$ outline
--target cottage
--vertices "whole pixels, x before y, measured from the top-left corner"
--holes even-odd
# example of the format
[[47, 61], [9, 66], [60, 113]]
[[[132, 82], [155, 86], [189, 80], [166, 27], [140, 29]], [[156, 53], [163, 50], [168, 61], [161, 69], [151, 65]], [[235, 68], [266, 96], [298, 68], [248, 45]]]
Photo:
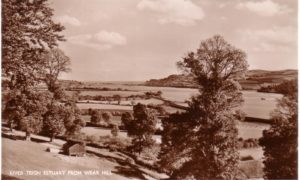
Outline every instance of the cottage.
[[63, 146], [63, 153], [70, 156], [82, 156], [84, 155], [86, 150], [85, 151], [85, 146], [86, 146], [84, 141], [75, 140], [69, 139]]

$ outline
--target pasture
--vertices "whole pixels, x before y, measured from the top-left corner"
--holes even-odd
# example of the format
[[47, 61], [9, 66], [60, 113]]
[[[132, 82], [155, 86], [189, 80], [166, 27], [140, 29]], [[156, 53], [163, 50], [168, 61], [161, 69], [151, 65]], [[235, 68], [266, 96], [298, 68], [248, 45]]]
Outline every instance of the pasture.
[[[193, 95], [198, 93], [198, 89], [185, 88], [163, 87], [156, 87], [132, 85], [116, 84], [110, 83], [112, 84], [106, 84], [102, 87], [115, 88], [121, 88], [131, 90], [129, 91], [82, 91], [80, 95], [97, 95], [108, 96], [119, 95], [123, 97], [138, 94], [142, 94], [150, 91], [154, 92], [161, 91], [162, 93], [162, 97], [168, 100], [170, 100], [181, 105], [185, 105], [185, 101], [189, 99]], [[264, 93], [253, 91], [242, 91], [244, 99], [244, 102], [241, 108], [246, 114], [247, 116], [257, 118], [266, 119], [270, 119], [270, 113], [276, 108], [277, 100], [281, 98], [283, 95], [272, 93]], [[127, 107], [114, 105], [78, 104], [80, 108], [85, 109], [91, 108], [104, 109], [116, 109], [129, 110], [133, 108]], [[162, 103], [158, 100], [136, 100], [136, 102], [147, 104], [159, 104]], [[121, 105], [130, 104], [132, 101], [124, 102], [121, 101]], [[176, 110], [170, 108], [171, 112], [176, 112]]]
[[[238, 122], [237, 126], [238, 130], [238, 136], [244, 139], [255, 138], [259, 139], [258, 138], [262, 137], [262, 131], [265, 129], [269, 128], [268, 124], [261, 123], [243, 122]], [[103, 128], [99, 127], [85, 127], [81, 129], [81, 132], [87, 135], [96, 137], [112, 135], [110, 129]], [[121, 117], [119, 116], [113, 116], [112, 121], [114, 123], [120, 125], [121, 123]], [[127, 136], [127, 132], [125, 131], [120, 131], [119, 133], [119, 137], [124, 138], [128, 138]], [[161, 143], [161, 136], [159, 135], [154, 135], [153, 138], [157, 143]], [[81, 116], [88, 121], [90, 121], [90, 116]], [[158, 128], [161, 127], [161, 123], [158, 123], [156, 127]]]
[[[81, 94], [84, 95], [88, 94], [91, 95], [113, 95], [118, 94], [122, 96], [129, 96], [137, 93], [142, 94], [149, 91], [155, 92], [162, 91], [162, 97], [166, 99], [174, 101], [181, 105], [186, 105], [185, 100], [189, 99], [190, 96], [196, 94], [199, 90], [188, 88], [158, 87], [141, 86], [135, 85], [111, 84], [106, 84], [102, 87], [115, 88], [119, 88], [128, 89], [131, 91], [82, 91]], [[270, 112], [274, 110], [276, 106], [277, 100], [282, 97], [280, 94], [268, 93], [263, 93], [252, 91], [243, 91], [244, 99], [245, 101], [241, 109], [246, 113], [247, 116], [266, 119], [270, 119]], [[269, 128], [269, 124], [260, 123], [238, 122], [237, 126], [239, 135], [238, 136], [244, 139], [255, 138], [261, 138], [263, 130]], [[88, 109], [88, 108], [104, 110], [126, 110], [131, 111], [132, 109], [131, 101], [121, 101], [121, 105], [117, 105], [117, 102], [110, 102], [113, 104], [108, 104], [108, 102], [88, 101], [91, 103], [78, 103], [78, 107], [81, 109]], [[110, 130], [94, 127], [85, 127], [81, 131], [88, 135], [93, 135], [97, 137], [102, 136], [111, 135]], [[153, 104], [160, 104], [164, 103], [160, 100], [154, 99], [150, 99], [146, 100], [135, 100], [134, 103]], [[164, 108], [169, 112], [173, 113], [179, 110], [175, 108], [163, 105]], [[114, 116], [112, 120], [114, 124], [121, 124], [120, 116]], [[124, 138], [127, 138], [126, 132], [120, 132], [119, 135]], [[90, 117], [86, 116], [82, 116], [86, 121], [90, 121]], [[160, 136], [156, 136], [155, 138], [157, 142], [161, 142]], [[157, 125], [159, 128], [160, 124]]]
[[[132, 106], [132, 102], [134, 104], [142, 103], [140, 104], [147, 104], [145, 105], [151, 104], [156, 105], [163, 104], [163, 101], [161, 100], [156, 99], [152, 98], [150, 99], [144, 99], [128, 100], [122, 100], [120, 103], [120, 105], [127, 105]], [[101, 104], [111, 104], [118, 105], [118, 102], [116, 101], [109, 101], [111, 102], [105, 101], [88, 100], [80, 100], [79, 103], [84, 103]]]
[[[111, 131], [112, 130], [99, 127], [85, 127], [81, 129], [81, 132], [85, 134], [86, 135], [91, 136], [95, 136], [97, 138], [107, 136], [111, 136]], [[126, 131], [121, 131], [118, 133], [118, 137], [122, 139], [129, 138]], [[156, 143], [160, 144], [161, 142], [161, 136], [157, 135], [155, 135], [152, 137], [156, 142]]]

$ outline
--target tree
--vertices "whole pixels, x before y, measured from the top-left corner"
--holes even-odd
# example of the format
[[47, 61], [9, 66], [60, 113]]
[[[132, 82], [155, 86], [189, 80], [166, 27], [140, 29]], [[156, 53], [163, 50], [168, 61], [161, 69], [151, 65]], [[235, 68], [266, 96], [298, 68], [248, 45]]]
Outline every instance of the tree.
[[125, 129], [127, 130], [131, 128], [132, 126], [133, 119], [133, 115], [131, 113], [127, 112], [126, 112], [124, 113], [123, 113], [121, 117], [121, 121], [124, 126]]
[[56, 92], [57, 89], [59, 85], [58, 84], [58, 78], [61, 73], [65, 73], [70, 71], [70, 69], [69, 67], [71, 63], [70, 60], [70, 58], [65, 55], [63, 51], [57, 48], [53, 49], [52, 49], [45, 53], [43, 57], [45, 60], [45, 65], [44, 80], [47, 86], [48, 86], [48, 90], [51, 92]]
[[65, 40], [60, 33], [64, 28], [64, 27], [52, 21], [53, 11], [48, 5], [46, 0], [18, 1], [20, 0], [3, 0], [2, 3], [2, 45], [2, 75], [9, 80], [9, 85], [10, 89], [26, 90], [27, 86], [33, 86], [40, 82], [40, 77], [44, 69], [44, 59], [40, 57], [46, 52], [47, 48], [50, 49], [58, 45], [56, 42]]
[[121, 96], [119, 95], [113, 95], [113, 98], [116, 102], [117, 100], [118, 105], [120, 105], [121, 101]]
[[85, 126], [85, 121], [81, 119], [80, 115], [81, 115], [80, 111], [76, 105], [77, 104], [72, 101], [65, 103], [64, 112], [63, 120], [64, 118], [64, 123], [66, 130], [65, 135], [68, 137], [75, 137], [80, 134], [80, 132], [81, 128]]
[[46, 0], [26, 0], [22, 1], [16, 0], [2, 0], [2, 28], [2, 75], [6, 82], [6, 86], [12, 95], [5, 104], [4, 113], [9, 116], [11, 124], [16, 124], [17, 128], [24, 130], [29, 134], [32, 132], [40, 133], [43, 125], [43, 114], [47, 111], [46, 107], [52, 97], [46, 92], [40, 92], [36, 87], [36, 85], [42, 82], [44, 73], [46, 69], [47, 59], [43, 58], [43, 55], [48, 51], [58, 45], [58, 41], [63, 41], [64, 39], [60, 32], [64, 30], [64, 27], [56, 23], [52, 20], [53, 12]]
[[209, 39], [202, 41], [199, 48], [196, 52], [191, 52], [177, 64], [184, 72], [192, 75], [196, 83], [200, 86], [198, 95], [193, 96], [188, 103], [189, 106], [186, 112], [173, 114], [168, 118], [163, 121], [163, 126], [162, 143], [161, 147], [162, 151], [160, 155], [161, 159], [160, 165], [170, 174], [173, 179], [195, 178], [198, 179], [235, 179], [237, 172], [238, 155], [237, 146], [237, 129], [235, 123], [236, 119], [234, 109], [239, 106], [242, 100], [241, 88], [236, 80], [243, 77], [248, 67], [245, 53], [226, 42], [221, 36], [217, 35]]
[[102, 117], [105, 122], [105, 123], [110, 124], [111, 122], [112, 117], [113, 117], [111, 113], [109, 112], [103, 112], [102, 115]]
[[58, 104], [49, 104], [48, 106], [48, 110], [43, 116], [44, 120], [43, 121], [43, 133], [48, 136], [50, 137], [50, 142], [52, 142], [55, 137], [55, 136], [65, 133], [64, 118], [65, 109], [63, 105], [56, 103]]
[[91, 119], [91, 123], [95, 124], [99, 124], [102, 120], [102, 118], [101, 113], [97, 110], [92, 110]]
[[259, 140], [259, 144], [263, 147], [265, 159], [263, 163], [265, 164], [264, 171], [266, 179], [297, 179], [297, 158], [298, 154], [297, 147], [297, 134], [298, 130], [297, 121], [298, 116], [297, 89], [297, 81], [290, 81], [286, 86], [285, 95], [278, 103], [277, 108], [272, 115], [272, 123], [270, 129], [263, 131], [263, 137]]
[[132, 141], [133, 147], [132, 145], [132, 150], [135, 152], [141, 153], [144, 147], [150, 147], [154, 144], [154, 140], [152, 138], [155, 132], [156, 123], [157, 123], [155, 118], [151, 109], [146, 109], [148, 108], [144, 105], [139, 103], [133, 107], [133, 111], [134, 111], [133, 115], [134, 119], [129, 119], [132, 117], [126, 115], [128, 119], [128, 124], [124, 126], [128, 128], [127, 130], [128, 136], [133, 137]]
[[40, 133], [42, 129], [43, 121], [42, 123], [43, 118], [43, 114], [47, 111], [46, 107], [49, 102], [49, 98], [50, 94], [47, 92], [39, 92], [33, 89], [28, 88], [25, 92], [21, 93], [20, 91], [13, 90], [9, 92], [10, 98], [6, 104], [5, 111], [4, 109], [3, 114], [9, 121], [10, 127], [15, 127], [20, 130], [26, 131], [28, 135], [31, 133]]
[[162, 91], [157, 91], [156, 95], [159, 97], [163, 96], [162, 95]]
[[111, 130], [111, 134], [115, 137], [117, 137], [119, 132], [119, 128], [118, 125], [114, 124], [112, 129]]

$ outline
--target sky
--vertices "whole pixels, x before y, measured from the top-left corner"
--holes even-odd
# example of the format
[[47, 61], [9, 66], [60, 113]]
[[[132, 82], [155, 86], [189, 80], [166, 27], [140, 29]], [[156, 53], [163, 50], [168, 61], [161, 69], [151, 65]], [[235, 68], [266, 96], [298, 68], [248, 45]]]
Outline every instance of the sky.
[[194, 51], [198, 48], [201, 41], [218, 34], [224, 37], [227, 42], [246, 52], [249, 69], [281, 70], [286, 69], [297, 69], [297, 0], [50, 0], [49, 4], [54, 10], [54, 20], [64, 25], [66, 29], [63, 33], [67, 41], [60, 43], [59, 47], [71, 58], [71, 73], [61, 75], [61, 79], [70, 79], [84, 81], [140, 81], [165, 77], [172, 74], [177, 74], [181, 72], [176, 66], [176, 62], [180, 61], [189, 51]]

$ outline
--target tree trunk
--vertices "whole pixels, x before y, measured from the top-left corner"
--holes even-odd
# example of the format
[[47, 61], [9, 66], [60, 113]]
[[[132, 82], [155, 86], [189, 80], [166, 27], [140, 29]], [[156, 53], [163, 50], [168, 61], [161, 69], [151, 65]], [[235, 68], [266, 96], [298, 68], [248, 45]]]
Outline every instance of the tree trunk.
[[50, 138], [50, 142], [53, 142], [54, 136], [53, 134]]
[[31, 140], [30, 136], [30, 132], [26, 131], [26, 141], [30, 141]]
[[13, 132], [13, 123], [10, 123], [9, 127], [11, 132]]
[[140, 155], [142, 150], [141, 139], [139, 139], [139, 155]]

